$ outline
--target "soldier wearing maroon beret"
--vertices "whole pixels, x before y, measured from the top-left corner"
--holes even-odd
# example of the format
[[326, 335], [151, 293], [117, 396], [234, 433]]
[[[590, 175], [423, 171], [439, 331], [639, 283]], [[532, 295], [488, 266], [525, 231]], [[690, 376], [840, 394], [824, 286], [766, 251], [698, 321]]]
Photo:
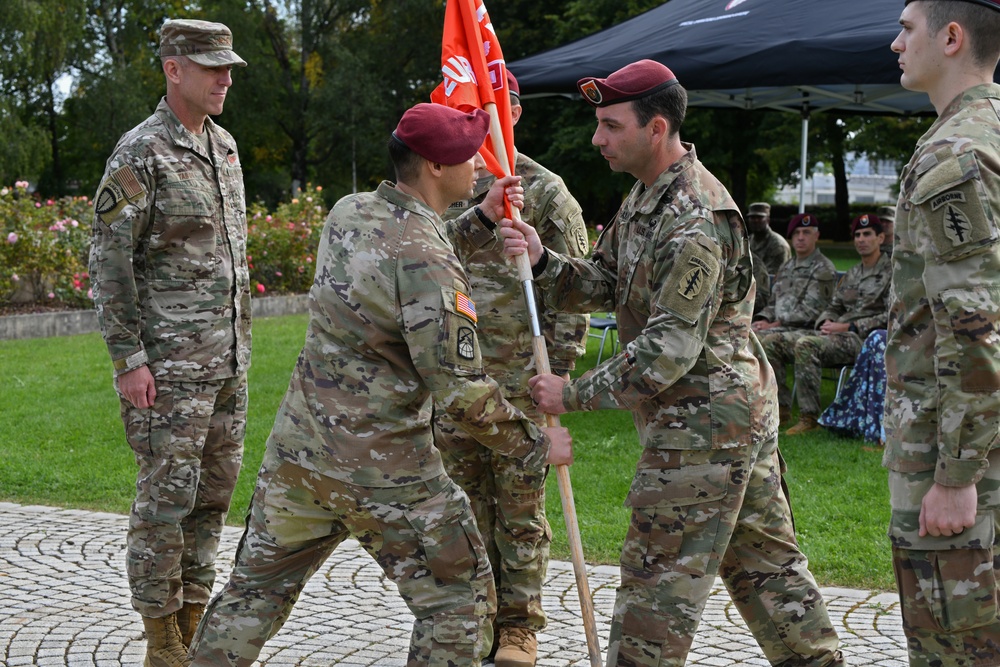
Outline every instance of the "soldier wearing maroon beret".
[[687, 105], [687, 94], [672, 72], [661, 63], [643, 59], [602, 78], [588, 76], [577, 83], [583, 98], [596, 108], [597, 128], [592, 139], [613, 171], [626, 172], [639, 179], [587, 259], [571, 258], [544, 248], [530, 226], [503, 223], [509, 253], [527, 250], [545, 301], [568, 311], [615, 310], [622, 344], [621, 352], [572, 382], [552, 374], [531, 378], [532, 394], [543, 413], [558, 414], [573, 410], [620, 409], [632, 412], [644, 447], [627, 501], [633, 515], [621, 555], [621, 577], [611, 625], [607, 665], [683, 665], [716, 575], [721, 575], [770, 663], [823, 666], [843, 664], [837, 638], [818, 588], [796, 543], [788, 502], [782, 490], [775, 379], [750, 324], [755, 291], [748, 234], [737, 206], [722, 184], [698, 160], [694, 146], [679, 139]]
[[[443, 411], [434, 411], [434, 436], [450, 477], [466, 490], [489, 554], [497, 586], [497, 615], [494, 625], [494, 664], [498, 667], [518, 667], [535, 664], [537, 653], [537, 633], [547, 625], [541, 597], [550, 553], [551, 533], [545, 512], [546, 465], [531, 469], [480, 444]], [[531, 402], [527, 381], [536, 372], [532, 357], [532, 326], [525, 314], [521, 279], [514, 263], [504, 261], [502, 245], [495, 243], [473, 253], [463, 260], [478, 308], [491, 316], [481, 319], [477, 332], [487, 373], [500, 383], [506, 398], [543, 426], [544, 418]], [[591, 250], [581, 208], [561, 177], [522, 152], [515, 149], [513, 173], [520, 176], [525, 195], [521, 218], [536, 229], [544, 243], [563, 253], [582, 258]], [[586, 314], [558, 312], [539, 301], [538, 317], [553, 372], [568, 375], [585, 351], [589, 322]], [[497, 178], [488, 172], [478, 180], [473, 197], [454, 202], [444, 216], [445, 221], [458, 218], [480, 203]], [[523, 111], [516, 77], [507, 70], [514, 133]]]
[[927, 93], [939, 117], [920, 140], [902, 173], [895, 218], [886, 352], [885, 451], [892, 511], [889, 533], [910, 665], [962, 667], [1000, 664], [1000, 359], [1000, 86], [993, 81], [1000, 56], [1000, 0], [907, 0], [900, 16], [901, 31], [890, 47], [898, 56], [903, 88]]
[[[496, 381], [485, 374], [476, 333], [478, 314], [459, 258], [478, 244], [495, 242], [493, 234], [449, 234], [439, 216], [453, 201], [470, 196], [482, 159], [477, 155], [487, 133], [488, 116], [480, 110], [471, 115], [437, 104], [418, 104], [403, 115], [388, 143], [398, 182], [382, 182], [376, 191], [343, 197], [331, 210], [319, 245], [306, 339], [267, 444], [248, 521], [230, 581], [209, 608], [192, 648], [193, 666], [253, 665], [265, 641], [280, 629], [309, 576], [344, 539], [352, 535], [370, 552], [399, 590], [415, 618], [407, 665], [478, 665], [489, 647], [496, 596], [490, 563], [464, 491], [448, 477], [432, 438], [431, 409], [444, 410], [477, 441], [527, 466], [544, 466], [551, 443], [569, 449], [569, 433], [563, 428], [539, 429], [525, 414], [504, 398]], [[465, 229], [482, 231], [481, 219], [502, 218], [504, 190], [520, 205], [522, 195], [516, 176], [498, 180], [479, 207], [454, 223]]]

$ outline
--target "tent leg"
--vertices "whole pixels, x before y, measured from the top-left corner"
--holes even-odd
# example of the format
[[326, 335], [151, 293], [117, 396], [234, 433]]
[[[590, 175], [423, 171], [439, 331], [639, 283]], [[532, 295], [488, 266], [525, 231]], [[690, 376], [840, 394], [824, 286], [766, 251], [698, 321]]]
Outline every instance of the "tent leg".
[[800, 165], [800, 195], [798, 212], [801, 213], [805, 211], [805, 195], [807, 171], [808, 133], [809, 123], [809, 114], [808, 107], [803, 109], [802, 120], [801, 150]]

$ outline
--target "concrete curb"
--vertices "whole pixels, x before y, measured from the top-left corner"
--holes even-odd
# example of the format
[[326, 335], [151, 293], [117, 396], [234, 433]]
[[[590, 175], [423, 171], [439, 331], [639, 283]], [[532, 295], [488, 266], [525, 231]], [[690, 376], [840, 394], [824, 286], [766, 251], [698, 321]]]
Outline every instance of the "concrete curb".
[[[0, 317], [0, 340], [31, 339], [83, 334], [100, 331], [95, 311], [89, 309], [69, 311], [6, 316]], [[308, 294], [261, 297], [253, 298], [252, 305], [254, 317], [269, 317], [303, 313], [308, 310]]]

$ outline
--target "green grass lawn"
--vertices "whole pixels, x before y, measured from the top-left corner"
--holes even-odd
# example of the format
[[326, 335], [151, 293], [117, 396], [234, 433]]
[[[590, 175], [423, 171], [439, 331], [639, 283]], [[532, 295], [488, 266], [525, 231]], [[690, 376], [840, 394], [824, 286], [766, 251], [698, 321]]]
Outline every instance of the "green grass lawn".
[[[136, 467], [124, 438], [106, 350], [98, 333], [68, 337], [0, 342], [0, 500], [127, 513], [133, 496]], [[880, 465], [880, 454], [862, 443], [821, 431], [782, 440], [799, 539], [821, 584], [886, 589], [893, 588], [888, 541], [884, 534], [889, 514], [885, 471]], [[630, 413], [615, 411], [565, 414], [561, 422], [574, 433], [576, 461], [571, 469], [577, 512], [586, 560], [597, 563], [616, 563], [629, 518], [623, 504], [640, 449]], [[229, 523], [239, 524], [249, 501], [262, 450], [303, 340], [306, 315], [255, 320], [254, 349], [250, 377], [250, 412], [243, 469], [236, 490]], [[554, 535], [553, 558], [569, 558], [555, 474], [549, 478], [547, 508]], [[593, 339], [580, 368], [590, 368], [596, 360], [597, 341]], [[824, 402], [832, 400], [833, 382], [824, 382]]]

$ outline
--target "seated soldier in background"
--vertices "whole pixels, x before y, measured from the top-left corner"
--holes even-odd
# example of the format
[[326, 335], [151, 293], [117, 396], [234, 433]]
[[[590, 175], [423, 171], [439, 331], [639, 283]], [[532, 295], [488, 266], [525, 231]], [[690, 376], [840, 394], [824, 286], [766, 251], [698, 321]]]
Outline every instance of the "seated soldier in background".
[[895, 206], [880, 206], [877, 211], [877, 215], [882, 223], [885, 239], [880, 248], [881, 252], [891, 258], [894, 241], [894, 230]]
[[[855, 247], [861, 256], [861, 262], [850, 269], [837, 287], [830, 305], [816, 318], [814, 331], [796, 330], [765, 334], [761, 341], [781, 387], [785, 374], [785, 364], [794, 361], [797, 398], [800, 409], [800, 421], [786, 432], [790, 436], [819, 428], [817, 421], [820, 412], [819, 397], [822, 367], [853, 363], [865, 339], [872, 330], [886, 327], [891, 266], [888, 257], [880, 252], [880, 246], [884, 239], [881, 221], [874, 214], [865, 214], [854, 219], [851, 224]], [[791, 411], [791, 393], [786, 390], [779, 392], [779, 406], [782, 411]]]
[[[808, 213], [800, 213], [793, 217], [789, 223], [788, 232], [796, 256], [784, 263], [777, 273], [772, 285], [770, 302], [754, 318], [752, 329], [760, 335], [792, 330], [811, 330], [817, 318], [829, 305], [836, 285], [836, 269], [832, 261], [823, 255], [817, 246], [820, 234], [817, 217]], [[778, 380], [781, 421], [786, 421], [790, 416], [790, 395], [781, 400], [782, 394], [790, 394], [785, 382], [785, 377], [778, 375]]]
[[746, 217], [746, 225], [749, 232], [750, 246], [754, 277], [757, 283], [757, 289], [754, 307], [755, 315], [770, 302], [770, 276], [776, 274], [783, 264], [791, 258], [791, 250], [787, 241], [770, 227], [770, 204], [766, 202], [750, 203]]

